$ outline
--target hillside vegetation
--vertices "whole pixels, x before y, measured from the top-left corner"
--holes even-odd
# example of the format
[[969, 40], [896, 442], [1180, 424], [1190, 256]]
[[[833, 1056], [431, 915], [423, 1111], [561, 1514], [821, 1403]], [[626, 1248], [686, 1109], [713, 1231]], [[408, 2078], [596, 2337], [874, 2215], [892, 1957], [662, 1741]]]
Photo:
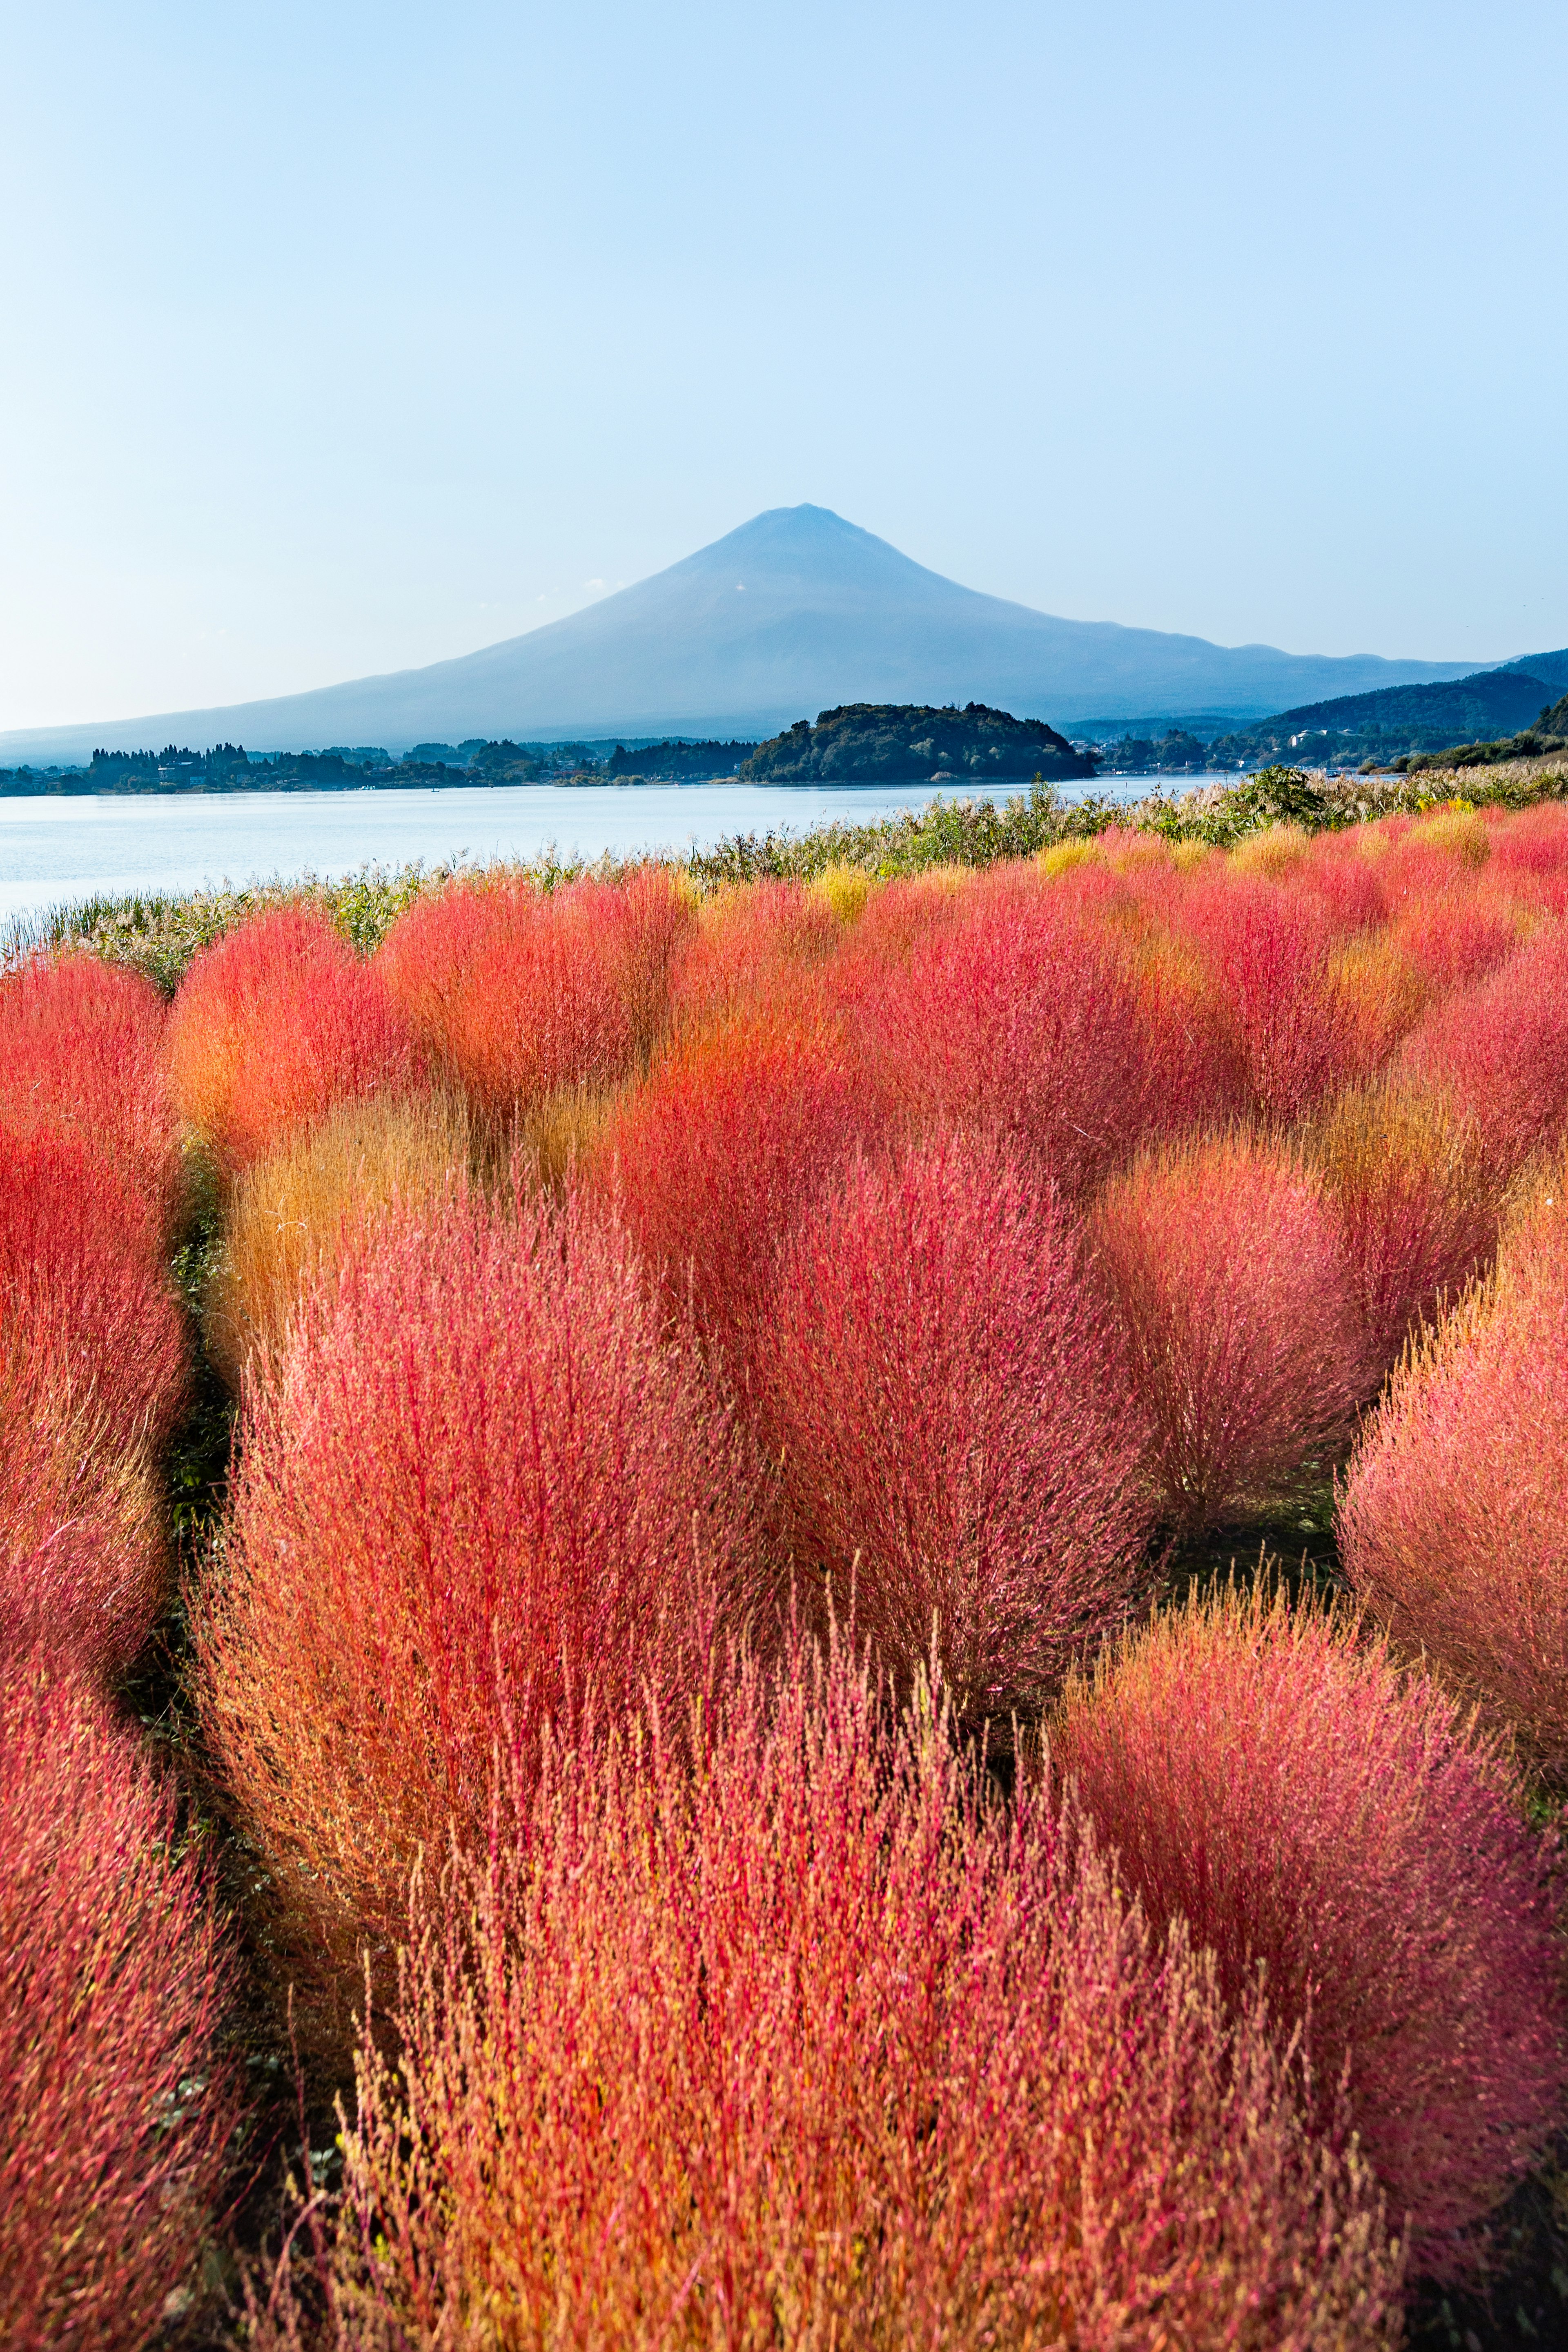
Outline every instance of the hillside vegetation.
[[1400, 756], [1438, 754], [1459, 746], [1532, 736], [1527, 751], [1553, 749], [1552, 741], [1532, 740], [1564, 734], [1549, 707], [1562, 691], [1562, 667], [1568, 656], [1545, 656], [1540, 677], [1517, 666], [1478, 674], [1452, 682], [1406, 686], [1303, 706], [1217, 737], [1209, 746], [1210, 760], [1219, 769], [1289, 759], [1348, 767], [1370, 761], [1383, 767]]
[[418, 873], [94, 910], [10, 948], [0, 986], [0, 2331], [6, 2346], [352, 2352], [629, 2346], [1346, 2352], [1558, 2340], [1568, 2305], [1568, 2029], [1558, 1822], [1568, 1787], [1568, 775], [1542, 764], [1486, 772], [1489, 807], [1281, 771], [1135, 812], [975, 798], [898, 824], [674, 865]]
[[784, 733], [757, 747], [739, 771], [744, 781], [773, 783], [904, 782], [949, 777], [973, 786], [1014, 780], [1090, 778], [1095, 770], [1092, 755], [1079, 753], [1051, 726], [972, 702], [964, 708], [854, 704], [821, 712], [814, 724], [800, 720]]

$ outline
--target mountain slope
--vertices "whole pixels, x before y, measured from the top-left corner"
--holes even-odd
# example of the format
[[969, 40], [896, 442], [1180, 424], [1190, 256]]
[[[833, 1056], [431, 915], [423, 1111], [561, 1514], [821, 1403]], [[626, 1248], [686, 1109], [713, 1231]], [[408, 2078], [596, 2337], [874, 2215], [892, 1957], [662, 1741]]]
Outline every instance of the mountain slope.
[[1209, 749], [1216, 764], [1227, 766], [1291, 757], [1317, 761], [1329, 757], [1350, 760], [1437, 749], [1511, 734], [1534, 723], [1552, 698], [1552, 682], [1542, 675], [1564, 658], [1546, 655], [1536, 671], [1515, 666], [1473, 674], [1454, 681], [1410, 685], [1323, 701], [1287, 710], [1217, 740]]
[[143, 741], [240, 741], [254, 751], [371, 742], [397, 751], [423, 739], [629, 734], [765, 735], [834, 703], [988, 703], [1023, 716], [1071, 722], [1077, 714], [1211, 708], [1240, 717], [1320, 697], [1459, 674], [1471, 664], [1291, 656], [1264, 646], [1223, 648], [1200, 638], [1055, 617], [957, 585], [822, 508], [772, 509], [696, 553], [578, 614], [460, 659], [263, 702], [0, 735], [0, 764], [85, 758], [96, 747]]

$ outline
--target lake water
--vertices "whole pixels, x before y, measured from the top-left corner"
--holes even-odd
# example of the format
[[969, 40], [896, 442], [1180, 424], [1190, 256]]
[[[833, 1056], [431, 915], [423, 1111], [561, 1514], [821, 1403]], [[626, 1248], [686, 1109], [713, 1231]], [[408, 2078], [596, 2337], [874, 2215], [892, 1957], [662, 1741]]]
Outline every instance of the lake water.
[[[390, 865], [494, 857], [531, 859], [549, 847], [561, 856], [687, 851], [739, 833], [804, 829], [828, 817], [863, 823], [928, 803], [934, 792], [925, 784], [831, 788], [730, 785], [564, 787], [547, 785], [179, 795], [0, 796], [0, 918], [31, 913], [97, 895], [183, 891], [307, 872], [331, 878], [376, 861]], [[1098, 788], [1116, 797], [1137, 798], [1148, 788], [1146, 779], [1112, 778]]]

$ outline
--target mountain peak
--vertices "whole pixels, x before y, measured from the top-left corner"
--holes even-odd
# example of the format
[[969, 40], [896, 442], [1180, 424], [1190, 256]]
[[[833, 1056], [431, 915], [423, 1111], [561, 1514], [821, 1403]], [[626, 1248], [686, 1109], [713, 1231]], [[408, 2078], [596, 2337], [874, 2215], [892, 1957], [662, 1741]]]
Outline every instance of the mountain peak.
[[1227, 648], [1190, 636], [1055, 617], [949, 581], [830, 509], [807, 502], [766, 510], [670, 567], [567, 618], [455, 660], [268, 701], [13, 734], [0, 739], [0, 765], [85, 760], [94, 749], [154, 740], [242, 741], [254, 751], [293, 751], [347, 741], [403, 749], [421, 740], [590, 739], [613, 736], [763, 737], [824, 709], [854, 704], [982, 705], [1066, 727], [1082, 719], [1204, 710], [1246, 719], [1298, 703], [1472, 671], [1475, 663], [1389, 662], [1374, 656], [1297, 657], [1263, 646]]

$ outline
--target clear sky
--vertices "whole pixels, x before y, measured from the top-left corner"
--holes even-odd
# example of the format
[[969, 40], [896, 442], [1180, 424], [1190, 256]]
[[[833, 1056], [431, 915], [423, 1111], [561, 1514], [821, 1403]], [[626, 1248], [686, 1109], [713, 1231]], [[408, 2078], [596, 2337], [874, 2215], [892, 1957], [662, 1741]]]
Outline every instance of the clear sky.
[[277, 693], [459, 654], [553, 618], [779, 504], [823, 503], [961, 582], [1055, 612], [1309, 650], [1485, 659], [1568, 644], [1568, 180], [1562, 163], [1568, 27], [1564, 0], [0, 0], [0, 728], [122, 715]]

